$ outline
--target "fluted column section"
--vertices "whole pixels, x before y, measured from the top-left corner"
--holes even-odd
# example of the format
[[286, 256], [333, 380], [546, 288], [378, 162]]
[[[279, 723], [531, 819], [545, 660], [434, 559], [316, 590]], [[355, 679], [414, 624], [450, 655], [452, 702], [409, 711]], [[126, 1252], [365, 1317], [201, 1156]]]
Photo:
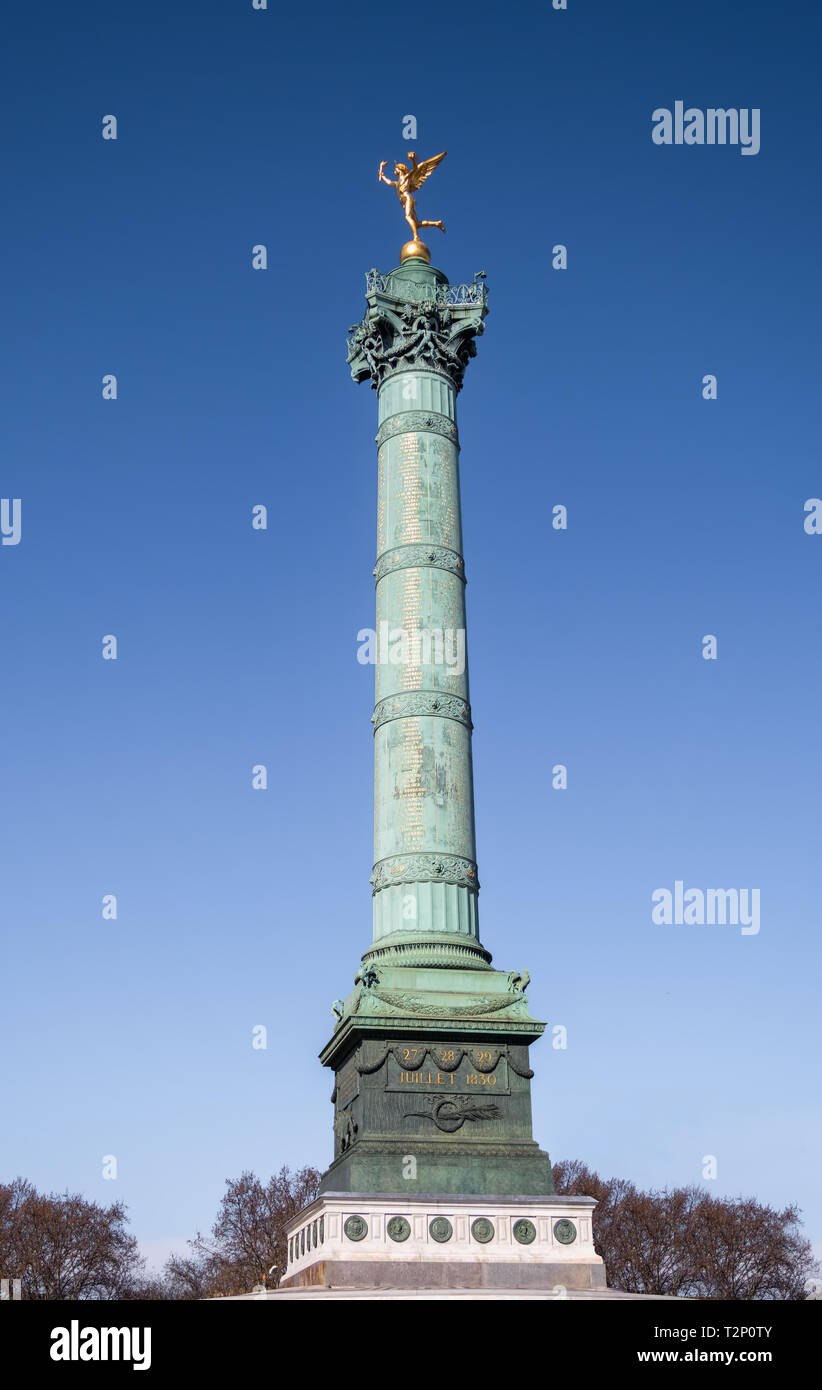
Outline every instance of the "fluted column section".
[[456, 400], [474, 334], [480, 331], [486, 301], [466, 309], [442, 303], [449, 290], [443, 273], [416, 262], [383, 278], [359, 332], [370, 337], [372, 361], [367, 370], [379, 392], [376, 614], [374, 862], [373, 873], [373, 952], [403, 944], [460, 939], [486, 956], [479, 944], [472, 760]]

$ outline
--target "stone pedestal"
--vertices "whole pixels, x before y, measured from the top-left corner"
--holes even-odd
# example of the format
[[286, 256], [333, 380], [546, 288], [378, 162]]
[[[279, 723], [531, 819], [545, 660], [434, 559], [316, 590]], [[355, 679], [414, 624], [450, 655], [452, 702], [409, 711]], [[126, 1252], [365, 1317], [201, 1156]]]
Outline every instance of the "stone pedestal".
[[606, 1288], [604, 1263], [594, 1250], [591, 1221], [594, 1200], [586, 1197], [538, 1197], [434, 1195], [326, 1193], [296, 1216], [287, 1226], [289, 1261], [280, 1288], [434, 1290], [460, 1289], [547, 1290], [561, 1298], [566, 1290], [596, 1290]]
[[482, 969], [385, 964], [363, 969], [341, 1023], [320, 1057], [335, 1073], [335, 1158], [322, 1180], [321, 1192], [405, 1193], [407, 1197], [434, 1192], [466, 1195], [547, 1196], [554, 1191], [550, 1161], [532, 1137], [530, 1044], [541, 1036], [544, 1025], [531, 1018], [517, 973], [504, 974], [484, 964]]

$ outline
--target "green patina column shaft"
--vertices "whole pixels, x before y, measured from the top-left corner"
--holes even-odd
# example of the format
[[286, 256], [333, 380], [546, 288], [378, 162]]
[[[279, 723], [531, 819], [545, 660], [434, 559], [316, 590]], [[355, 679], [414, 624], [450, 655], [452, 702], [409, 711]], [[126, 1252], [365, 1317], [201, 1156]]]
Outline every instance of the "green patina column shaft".
[[479, 944], [470, 713], [467, 655], [456, 398], [487, 309], [483, 281], [452, 289], [443, 273], [415, 257], [385, 277], [370, 273], [367, 316], [353, 334], [349, 355], [355, 380], [371, 379], [379, 399], [376, 597], [375, 766], [372, 960], [413, 946], [417, 955], [490, 959]]

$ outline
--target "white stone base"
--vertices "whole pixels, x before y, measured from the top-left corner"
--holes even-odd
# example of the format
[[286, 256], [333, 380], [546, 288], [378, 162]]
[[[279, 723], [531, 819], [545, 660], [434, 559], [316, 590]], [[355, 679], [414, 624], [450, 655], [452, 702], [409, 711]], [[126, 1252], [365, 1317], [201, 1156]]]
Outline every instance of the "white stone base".
[[[329, 1193], [318, 1198], [287, 1224], [289, 1260], [280, 1288], [316, 1287], [357, 1288], [418, 1288], [431, 1287], [557, 1289], [605, 1289], [605, 1268], [593, 1245], [591, 1216], [596, 1200], [585, 1197], [516, 1197]], [[532, 1239], [518, 1240], [515, 1231]]]
[[592, 1289], [575, 1289], [560, 1285], [553, 1288], [538, 1289], [508, 1288], [405, 1288], [344, 1288], [312, 1287], [280, 1288], [240, 1295], [225, 1296], [210, 1300], [217, 1303], [226, 1303], [232, 1301], [259, 1301], [273, 1303], [284, 1301], [301, 1301], [305, 1302], [334, 1301], [506, 1301], [677, 1301], [666, 1295], [649, 1295], [628, 1293], [604, 1287]]

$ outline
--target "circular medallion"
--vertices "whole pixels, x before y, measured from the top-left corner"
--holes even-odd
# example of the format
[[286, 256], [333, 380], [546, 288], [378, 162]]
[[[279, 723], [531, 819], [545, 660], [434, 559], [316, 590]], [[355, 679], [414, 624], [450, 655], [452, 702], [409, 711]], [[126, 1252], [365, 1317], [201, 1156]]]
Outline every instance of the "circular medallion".
[[344, 1224], [344, 1233], [351, 1241], [360, 1241], [366, 1236], [368, 1229], [367, 1222], [362, 1216], [356, 1215], [352, 1215], [347, 1218]]
[[573, 1222], [567, 1219], [561, 1219], [554, 1224], [553, 1231], [556, 1238], [560, 1243], [567, 1244], [571, 1244], [576, 1238], [577, 1233], [576, 1228]]
[[398, 1216], [394, 1216], [388, 1221], [386, 1229], [388, 1234], [391, 1239], [397, 1242], [403, 1242], [410, 1236], [411, 1230], [410, 1223], [404, 1217]]
[[495, 1233], [493, 1224], [488, 1218], [478, 1218], [472, 1223], [471, 1230], [473, 1238], [480, 1243], [489, 1243], [493, 1238]]
[[530, 1244], [536, 1239], [536, 1228], [534, 1223], [528, 1219], [520, 1219], [514, 1223], [513, 1230], [514, 1237], [517, 1242], [523, 1244]]
[[429, 1232], [433, 1240], [439, 1243], [444, 1243], [451, 1239], [453, 1233], [453, 1229], [450, 1221], [444, 1217], [438, 1217], [431, 1221], [429, 1227]]

